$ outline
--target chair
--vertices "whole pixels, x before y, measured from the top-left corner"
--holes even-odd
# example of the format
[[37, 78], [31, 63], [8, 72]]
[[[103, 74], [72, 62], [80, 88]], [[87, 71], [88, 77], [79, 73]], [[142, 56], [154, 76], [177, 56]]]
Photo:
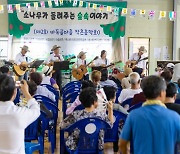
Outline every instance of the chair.
[[45, 87], [55, 95], [56, 103], [57, 101], [57, 107], [58, 105], [59, 98], [60, 96], [59, 91], [56, 90], [53, 86], [46, 84], [42, 84], [40, 85]]
[[53, 154], [54, 152], [55, 147], [56, 149], [56, 129], [57, 123], [58, 113], [59, 109], [58, 108], [53, 102], [53, 101], [48, 98], [44, 96], [38, 95], [34, 96], [34, 98], [39, 102], [43, 102], [44, 106], [45, 105], [51, 112], [52, 110], [53, 116], [51, 119], [47, 119], [46, 117], [41, 115], [40, 117], [43, 122], [45, 126], [45, 130], [48, 130], [48, 134], [49, 140], [51, 143], [51, 150]]
[[175, 103], [180, 104], [180, 99], [177, 99], [176, 98]]
[[[44, 152], [44, 130], [42, 129], [40, 129], [42, 124], [39, 118], [38, 119], [28, 126], [25, 130], [25, 150], [26, 154], [33, 154], [33, 152], [38, 150], [40, 154], [43, 154]], [[37, 143], [31, 142], [32, 140], [36, 140], [38, 141]]]
[[120, 133], [120, 129], [121, 131], [127, 117], [127, 115], [119, 111], [113, 110], [114, 119], [114, 123], [112, 128], [106, 130], [108, 131], [105, 134], [105, 140], [103, 141], [108, 142], [113, 142], [113, 146], [114, 152], [118, 152], [118, 146], [119, 136], [121, 132]]
[[81, 88], [81, 84], [76, 84], [78, 85], [73, 84], [75, 85], [71, 85], [65, 88], [64, 88], [62, 92], [64, 92], [69, 89], [72, 88], [79, 88], [80, 89]]
[[81, 86], [81, 82], [79, 81], [73, 81], [68, 83], [62, 88], [62, 92], [64, 92], [65, 89], [69, 87], [74, 85]]
[[72, 103], [73, 103], [79, 94], [79, 92], [75, 91], [77, 92], [74, 92], [65, 97], [64, 96], [62, 102], [63, 100], [62, 104], [63, 102], [62, 108], [63, 114], [63, 118], [67, 117], [66, 116], [65, 111], [66, 113], [67, 105], [67, 104]]
[[17, 88], [17, 92], [16, 97], [14, 100], [14, 104], [16, 104], [20, 102], [20, 89]]
[[122, 88], [118, 88], [117, 92], [116, 93], [116, 98], [115, 103], [118, 103], [118, 99], [122, 90]]
[[140, 103], [136, 104], [130, 107], [128, 111], [128, 112], [132, 112], [131, 111], [138, 108], [142, 106], [143, 103]]
[[74, 92], [80, 92], [80, 88], [71, 88], [67, 90], [62, 93], [62, 98], [64, 98], [68, 96], [70, 94]]
[[[60, 132], [60, 154], [64, 154], [66, 150], [70, 153], [77, 154], [90, 154], [88, 153], [94, 154], [103, 153], [101, 149], [100, 151], [98, 147], [98, 142], [99, 134], [100, 130], [105, 130], [106, 132], [106, 129], [110, 128], [109, 124], [102, 120], [97, 118], [86, 118], [76, 122], [67, 128], [65, 129], [61, 129]], [[80, 131], [79, 137], [77, 145], [77, 149], [73, 151], [67, 148], [65, 144], [64, 133], [67, 132], [70, 134], [74, 131], [75, 128], [78, 128]]]
[[130, 98], [128, 99], [123, 102], [122, 102], [121, 106], [125, 107], [123, 106], [127, 105], [130, 105], [132, 101], [133, 98]]

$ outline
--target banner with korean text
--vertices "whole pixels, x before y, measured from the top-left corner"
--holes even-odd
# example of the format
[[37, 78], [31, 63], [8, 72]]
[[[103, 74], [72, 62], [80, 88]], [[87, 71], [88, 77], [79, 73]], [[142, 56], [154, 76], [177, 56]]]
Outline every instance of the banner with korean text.
[[[13, 35], [12, 48], [13, 53], [12, 58], [19, 52], [19, 48], [25, 44], [29, 46], [32, 52], [28, 53], [30, 57], [34, 58], [41, 58], [45, 59], [49, 54], [52, 46], [56, 44], [61, 46], [61, 51], [63, 55], [77, 55], [81, 50], [86, 51], [88, 57], [92, 57], [95, 55], [99, 55], [100, 51], [104, 49], [111, 53], [112, 50], [112, 41], [124, 36], [125, 34], [125, 17], [121, 17], [120, 15], [121, 8], [126, 7], [127, 3], [125, 2], [116, 2], [112, 3], [105, 2], [95, 3], [83, 2], [77, 1], [76, 7], [74, 5], [74, 1], [64, 1], [62, 5], [58, 0], [58, 5], [52, 0], [50, 5], [49, 1], [42, 1], [38, 2], [31, 0], [26, 1], [18, 0], [9, 0], [8, 4], [12, 5], [12, 10], [9, 10], [9, 34]], [[115, 14], [112, 10], [118, 9], [119, 12]], [[17, 10], [17, 4], [20, 4], [20, 8]], [[113, 8], [110, 10], [107, 9], [108, 6]], [[96, 7], [93, 5], [96, 4]]]

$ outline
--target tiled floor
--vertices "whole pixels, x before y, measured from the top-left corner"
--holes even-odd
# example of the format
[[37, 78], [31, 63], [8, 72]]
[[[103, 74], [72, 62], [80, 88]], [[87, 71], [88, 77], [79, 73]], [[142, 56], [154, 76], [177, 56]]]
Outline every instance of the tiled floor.
[[[57, 127], [57, 140], [56, 138], [57, 142], [57, 147], [55, 151], [55, 154], [60, 154], [60, 134], [59, 127]], [[114, 154], [112, 147], [112, 144], [110, 143], [106, 144], [105, 143], [104, 150], [104, 154]], [[51, 151], [50, 144], [46, 138], [45, 141], [45, 145], [44, 154], [51, 154]], [[59, 109], [60, 109], [59, 113], [58, 124], [61, 120], [62, 122], [62, 114], [63, 116], [62, 111], [61, 109], [62, 109], [61, 105], [62, 107], [62, 103], [60, 100], [59, 105]], [[33, 153], [36, 154], [38, 154], [38, 152]]]

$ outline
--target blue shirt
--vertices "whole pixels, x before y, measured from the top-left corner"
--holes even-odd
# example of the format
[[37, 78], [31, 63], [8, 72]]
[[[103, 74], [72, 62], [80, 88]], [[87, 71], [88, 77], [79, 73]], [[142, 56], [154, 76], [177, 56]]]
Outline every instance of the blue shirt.
[[180, 117], [177, 113], [159, 105], [148, 105], [143, 107], [142, 107], [135, 110], [130, 113], [126, 121], [122, 131], [121, 138], [124, 140], [128, 141], [132, 140], [133, 142], [134, 154], [174, 154], [175, 143], [180, 141]]

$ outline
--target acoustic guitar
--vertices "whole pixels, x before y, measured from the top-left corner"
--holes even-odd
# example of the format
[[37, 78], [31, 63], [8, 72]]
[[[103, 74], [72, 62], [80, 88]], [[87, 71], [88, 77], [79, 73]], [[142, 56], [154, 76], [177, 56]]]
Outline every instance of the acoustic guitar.
[[20, 77], [21, 76], [23, 76], [26, 72], [27, 70], [28, 72], [28, 67], [31, 63], [35, 62], [34, 61], [30, 63], [24, 62], [23, 62], [19, 65], [15, 64], [13, 65], [13, 69], [16, 75]]
[[129, 67], [133, 69], [134, 69], [139, 62], [143, 61], [148, 59], [148, 57], [144, 57], [146, 58], [143, 58], [139, 60], [136, 61], [136, 60], [131, 61]]
[[86, 73], [88, 72], [87, 67], [95, 60], [99, 58], [97, 55], [93, 60], [88, 63], [89, 64], [79, 66], [77, 69], [73, 69], [72, 72], [73, 77], [78, 80], [81, 80]]
[[[77, 58], [75, 57], [77, 56], [73, 56], [69, 58], [65, 61], [71, 61], [71, 59]], [[49, 64], [45, 64], [48, 66], [49, 66], [49, 67], [54, 65], [54, 62], [50, 62]]]
[[109, 65], [106, 66], [104, 65], [92, 67], [92, 70], [96, 70], [101, 71], [102, 69], [106, 69], [112, 66], [117, 64], [118, 63], [123, 62], [121, 61], [116, 61], [118, 62], [114, 62]]

